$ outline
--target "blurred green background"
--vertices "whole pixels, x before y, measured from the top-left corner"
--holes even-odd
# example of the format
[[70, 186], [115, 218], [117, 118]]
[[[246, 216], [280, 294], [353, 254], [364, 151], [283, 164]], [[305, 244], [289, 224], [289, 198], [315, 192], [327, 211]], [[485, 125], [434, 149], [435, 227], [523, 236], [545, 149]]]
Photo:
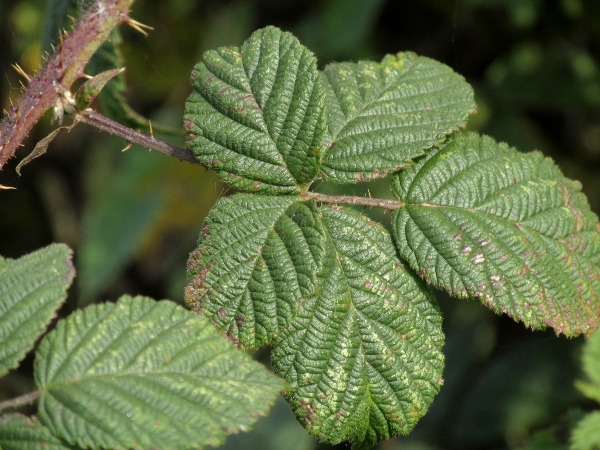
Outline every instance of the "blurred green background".
[[[132, 17], [154, 28], [147, 37], [123, 27], [121, 51], [126, 65], [124, 95], [132, 108], [155, 123], [180, 129], [184, 102], [190, 91], [188, 75], [205, 50], [224, 45], [238, 45], [256, 29], [271, 23], [296, 34], [317, 56], [321, 67], [331, 61], [380, 59], [384, 54], [408, 50], [443, 61], [465, 77], [475, 88], [478, 112], [470, 121], [468, 128], [489, 134], [524, 151], [537, 149], [556, 160], [568, 177], [581, 180], [593, 210], [600, 213], [600, 0], [424, 0], [417, 2], [386, 0], [232, 0], [165, 0], [158, 2], [139, 0], [134, 3]], [[57, 240], [73, 246], [78, 276], [61, 315], [92, 302], [114, 300], [126, 292], [182, 301], [187, 254], [194, 248], [203, 218], [217, 198], [230, 192], [210, 171], [135, 147], [122, 154], [126, 143], [82, 125], [56, 138], [46, 155], [24, 167], [22, 178], [15, 174], [16, 163], [53, 129], [47, 114], [0, 176], [0, 183], [17, 189], [0, 192], [0, 255], [14, 258]], [[478, 303], [455, 300], [439, 294], [447, 334], [445, 384], [430, 410], [411, 435], [380, 444], [379, 449], [565, 449], [570, 427], [590, 405], [572, 386], [579, 374], [580, 339], [557, 338], [552, 332], [533, 332], [509, 319], [492, 314]], [[40, 68], [48, 5], [44, 0], [0, 0], [0, 103], [5, 110], [20, 93], [19, 76], [10, 66], [16, 62], [29, 74]], [[318, 444], [303, 431], [284, 402], [279, 402], [268, 418], [261, 419], [251, 433], [230, 437], [225, 449], [301, 450], [334, 448]], [[31, 390], [31, 356], [22, 366], [0, 382], [0, 400]], [[332, 192], [390, 196], [386, 179], [367, 186], [326, 186]], [[161, 138], [183, 146], [183, 136], [157, 134]], [[386, 224], [388, 217], [376, 211], [365, 211]], [[256, 356], [268, 365], [268, 351], [260, 351]]]

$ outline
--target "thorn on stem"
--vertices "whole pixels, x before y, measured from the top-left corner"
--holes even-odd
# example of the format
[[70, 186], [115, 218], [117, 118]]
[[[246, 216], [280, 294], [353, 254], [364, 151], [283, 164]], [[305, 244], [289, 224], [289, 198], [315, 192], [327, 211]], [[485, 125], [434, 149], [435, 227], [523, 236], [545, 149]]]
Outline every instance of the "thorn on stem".
[[59, 29], [59, 52], [58, 50], [59, 56], [59, 67], [63, 68], [63, 62], [62, 58], [63, 54], [63, 46], [64, 40], [62, 30]]
[[120, 151], [123, 152], [124, 152], [130, 149], [133, 145], [132, 143], [128, 143], [128, 145], [122, 150]]
[[28, 83], [30, 82], [30, 78], [24, 70], [16, 63], [12, 65], [12, 66], [16, 72], [20, 75], [25, 78]]
[[153, 28], [147, 25], [141, 23], [133, 19], [129, 18], [124, 23], [128, 25], [145, 36], [148, 36], [148, 33], [144, 29], [153, 30]]

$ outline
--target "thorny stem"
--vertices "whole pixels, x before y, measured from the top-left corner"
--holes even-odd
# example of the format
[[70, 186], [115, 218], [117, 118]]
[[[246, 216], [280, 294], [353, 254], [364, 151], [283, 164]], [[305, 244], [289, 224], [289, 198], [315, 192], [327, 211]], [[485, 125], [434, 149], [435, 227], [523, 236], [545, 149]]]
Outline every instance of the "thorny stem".
[[31, 129], [38, 121], [46, 110], [54, 105], [59, 98], [56, 86], [62, 86], [69, 91], [73, 82], [84, 74], [85, 66], [98, 47], [107, 39], [111, 30], [121, 23], [125, 23], [139, 28], [138, 23], [132, 20], [128, 15], [129, 9], [134, 0], [105, 0], [96, 2], [81, 19], [70, 34], [65, 37], [60, 46], [48, 60], [45, 65], [38, 74], [32, 77], [26, 76], [28, 84], [20, 99], [16, 101], [11, 109], [0, 123], [0, 169], [15, 152]]
[[15, 398], [0, 402], [0, 412], [9, 409], [14, 409], [22, 406], [31, 404], [38, 399], [40, 395], [40, 391], [38, 390]]
[[[12, 156], [29, 131], [45, 111], [59, 100], [60, 93], [69, 90], [73, 82], [84, 74], [85, 65], [95, 51], [108, 37], [109, 32], [120, 23], [126, 23], [140, 31], [139, 24], [128, 16], [129, 9], [134, 0], [107, 0], [103, 2], [96, 2], [81, 19], [71, 34], [66, 37], [58, 49], [48, 60], [44, 68], [31, 79], [25, 75], [29, 83], [23, 94], [0, 124], [0, 171], [8, 158]], [[136, 144], [194, 164], [203, 165], [195, 157], [191, 150], [175, 146], [156, 139], [151, 135], [144, 134], [120, 124], [89, 108], [75, 113], [74, 123], [82, 122], [124, 139], [131, 144]], [[300, 193], [300, 200], [312, 199], [321, 203], [360, 205], [388, 209], [396, 209], [403, 205], [401, 201], [349, 196], [335, 196], [311, 192]], [[0, 407], [7, 403], [0, 403]]]
[[175, 146], [156, 139], [151, 135], [144, 134], [120, 124], [112, 120], [93, 110], [88, 108], [78, 113], [75, 118], [76, 121], [88, 124], [113, 135], [121, 137], [131, 144], [138, 144], [152, 150], [154, 150], [190, 163], [201, 164], [194, 156], [191, 150]]
[[395, 200], [380, 199], [368, 197], [346, 196], [336, 196], [318, 193], [316, 192], [307, 192], [301, 196], [301, 200], [306, 200], [313, 199], [317, 202], [322, 203], [345, 204], [354, 205], [360, 205], [370, 207], [378, 207], [390, 210], [394, 210], [404, 205], [403, 201]]

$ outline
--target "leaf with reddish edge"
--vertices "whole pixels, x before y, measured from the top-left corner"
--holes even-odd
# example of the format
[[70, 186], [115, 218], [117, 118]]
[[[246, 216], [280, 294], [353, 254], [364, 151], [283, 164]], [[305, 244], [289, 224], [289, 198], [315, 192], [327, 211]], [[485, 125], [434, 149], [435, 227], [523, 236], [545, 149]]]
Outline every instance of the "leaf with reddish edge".
[[549, 327], [567, 336], [588, 335], [598, 328], [600, 321], [600, 238], [598, 218], [591, 210], [578, 182], [566, 178], [552, 161], [538, 152], [523, 154], [486, 136], [469, 133], [455, 136], [394, 178], [393, 191], [405, 204], [397, 210], [393, 219], [393, 233], [401, 255], [425, 280], [457, 297], [478, 299], [495, 312], [506, 314], [537, 330]]

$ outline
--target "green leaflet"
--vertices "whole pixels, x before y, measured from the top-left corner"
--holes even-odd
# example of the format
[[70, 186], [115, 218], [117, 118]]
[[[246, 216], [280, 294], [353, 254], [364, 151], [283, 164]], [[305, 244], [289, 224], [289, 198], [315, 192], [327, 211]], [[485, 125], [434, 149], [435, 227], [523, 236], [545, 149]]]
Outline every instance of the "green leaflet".
[[395, 195], [406, 203], [394, 214], [393, 232], [401, 254], [425, 280], [457, 297], [479, 299], [494, 311], [507, 314], [533, 328], [551, 327], [568, 336], [590, 333], [598, 327], [600, 314], [600, 236], [597, 217], [591, 212], [578, 182], [566, 179], [552, 161], [537, 152], [522, 154], [504, 144], [498, 144], [493, 139], [472, 134], [455, 136], [394, 178], [393, 187]]
[[81, 447], [90, 448], [135, 449], [158, 448], [163, 449], [202, 448], [221, 444], [229, 433], [247, 429], [261, 414], [265, 415], [284, 383], [223, 339], [204, 317], [196, 315], [169, 301], [157, 302], [149, 298], [124, 296], [115, 304], [93, 305], [62, 320], [42, 341], [37, 351], [34, 369], [35, 380], [41, 392], [38, 412], [40, 420], [53, 434]]
[[297, 197], [287, 196], [278, 197], [240, 194], [219, 200], [207, 218], [199, 247], [190, 257], [188, 264], [190, 283], [186, 290], [186, 303], [194, 310], [206, 314], [219, 330], [243, 348], [256, 348], [276, 338], [273, 359], [274, 367], [294, 388], [288, 398], [301, 422], [319, 439], [334, 443], [349, 440], [361, 448], [398, 434], [407, 434], [426, 411], [439, 388], [443, 368], [441, 318], [427, 289], [401, 266], [388, 231], [360, 214], [336, 207], [315, 209], [313, 202], [299, 203]]
[[19, 365], [18, 364], [33, 347], [38, 337], [43, 333], [56, 312], [67, 296], [66, 292], [71, 283], [75, 273], [71, 260], [73, 252], [64, 244], [54, 244], [15, 260], [0, 258], [0, 343], [0, 376]]
[[273, 197], [244, 194], [239, 194], [218, 201], [207, 217], [198, 249], [189, 256], [188, 267], [189, 284], [186, 290], [186, 303], [192, 310], [202, 312], [210, 318], [217, 328], [240, 346], [247, 348], [255, 348], [268, 343], [286, 327], [296, 314], [298, 308], [313, 291], [317, 269], [320, 265], [325, 246], [322, 225], [315, 219], [314, 205], [298, 203], [298, 198], [294, 196]]
[[286, 396], [301, 423], [320, 440], [332, 443], [351, 441], [354, 448], [369, 448], [377, 442], [399, 434], [407, 434], [426, 411], [440, 387], [443, 366], [441, 316], [430, 293], [411, 273], [406, 271], [396, 257], [391, 237], [385, 229], [360, 214], [334, 206], [320, 208], [321, 218], [327, 234], [327, 253], [320, 273], [318, 290], [301, 309], [287, 331], [275, 341], [272, 360], [276, 372], [285, 377], [293, 388]]
[[79, 88], [75, 95], [75, 101], [78, 109], [82, 110], [90, 106], [90, 105], [106, 85], [109, 82], [124, 71], [123, 67], [118, 69], [106, 70], [85, 81]]
[[184, 124], [189, 134], [188, 145], [193, 149], [199, 161], [214, 168], [227, 183], [244, 190], [272, 193], [291, 193], [310, 183], [318, 172], [319, 159], [326, 130], [324, 115], [324, 95], [317, 69], [315, 56], [293, 36], [274, 27], [268, 27], [257, 31], [240, 47], [226, 47], [204, 53], [202, 62], [196, 65], [192, 73], [193, 91], [186, 103]]
[[31, 419], [21, 415], [14, 414], [7, 415], [0, 417], [0, 449], [5, 450], [76, 450], [79, 448], [70, 445], [66, 442], [55, 436], [35, 418]]
[[475, 106], [472, 89], [463, 78], [447, 66], [436, 61], [410, 53], [400, 53], [386, 56], [380, 63], [369, 62], [331, 64], [325, 68], [322, 75], [326, 92], [326, 108], [331, 142], [324, 154], [322, 171], [335, 182], [352, 183], [385, 176], [389, 172], [407, 166], [414, 158], [440, 142], [449, 133], [464, 125], [468, 114], [474, 111]]

